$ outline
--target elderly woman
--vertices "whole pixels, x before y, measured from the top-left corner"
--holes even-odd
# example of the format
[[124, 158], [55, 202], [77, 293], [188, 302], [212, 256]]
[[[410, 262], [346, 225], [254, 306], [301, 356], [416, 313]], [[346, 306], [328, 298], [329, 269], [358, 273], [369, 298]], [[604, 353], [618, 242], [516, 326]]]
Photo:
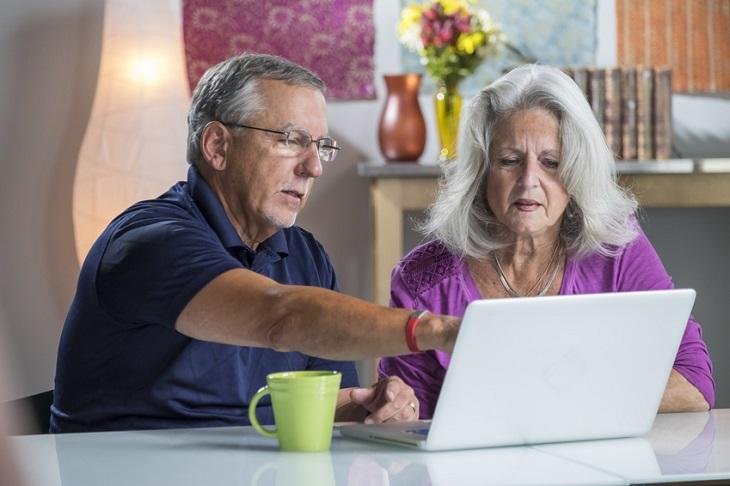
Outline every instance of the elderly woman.
[[[391, 286], [392, 306], [426, 310], [439, 314], [462, 316], [468, 303], [473, 300], [525, 296], [561, 295], [665, 289], [674, 287], [657, 254], [635, 219], [637, 204], [633, 196], [617, 184], [614, 160], [584, 95], [573, 81], [558, 69], [546, 66], [528, 65], [513, 70], [482, 90], [472, 103], [462, 138], [459, 160], [445, 170], [441, 190], [424, 226], [424, 231], [432, 240], [414, 249], [393, 270]], [[690, 317], [661, 404], [660, 411], [705, 411], [715, 403], [711, 361], [698, 323]], [[398, 375], [414, 389], [420, 401], [420, 418], [431, 418], [449, 362], [449, 355], [436, 350], [414, 354], [382, 359], [379, 366], [380, 375]]]

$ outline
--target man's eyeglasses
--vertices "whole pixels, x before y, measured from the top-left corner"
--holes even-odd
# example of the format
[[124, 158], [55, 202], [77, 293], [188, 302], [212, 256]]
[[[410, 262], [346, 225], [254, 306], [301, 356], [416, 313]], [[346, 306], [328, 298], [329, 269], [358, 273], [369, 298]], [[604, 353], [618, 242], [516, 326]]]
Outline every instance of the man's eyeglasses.
[[283, 147], [288, 151], [287, 155], [298, 156], [307, 151], [312, 143], [316, 145], [320, 161], [325, 163], [334, 161], [340, 148], [338, 143], [333, 138], [327, 137], [323, 137], [315, 140], [306, 130], [296, 128], [292, 128], [287, 130], [276, 130], [251, 126], [242, 124], [221, 122], [223, 125], [228, 126], [262, 131], [281, 135], [284, 137], [282, 141]]

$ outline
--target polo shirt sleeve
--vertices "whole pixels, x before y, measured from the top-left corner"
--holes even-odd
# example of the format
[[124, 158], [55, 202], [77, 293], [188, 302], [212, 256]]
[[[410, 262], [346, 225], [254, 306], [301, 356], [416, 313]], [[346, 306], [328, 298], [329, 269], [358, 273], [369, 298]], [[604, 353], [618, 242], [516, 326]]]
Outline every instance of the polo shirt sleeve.
[[102, 308], [122, 326], [129, 327], [148, 325], [160, 325], [173, 328], [180, 313], [196, 293], [217, 276], [231, 269], [243, 267], [240, 263], [227, 252], [211, 228], [193, 217], [182, 208], [171, 207], [162, 214], [159, 210], [152, 214], [138, 213], [127, 219], [122, 218], [112, 234], [103, 252], [95, 278], [97, 297]]

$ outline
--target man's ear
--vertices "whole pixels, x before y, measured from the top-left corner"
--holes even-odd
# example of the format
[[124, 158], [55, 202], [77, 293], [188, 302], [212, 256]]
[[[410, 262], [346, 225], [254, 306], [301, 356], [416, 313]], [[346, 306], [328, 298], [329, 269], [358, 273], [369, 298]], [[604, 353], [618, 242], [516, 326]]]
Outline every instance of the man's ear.
[[226, 155], [231, 145], [231, 140], [230, 133], [220, 122], [212, 121], [205, 126], [202, 132], [200, 142], [200, 149], [202, 158], [209, 166], [215, 170], [221, 171], [226, 168]]

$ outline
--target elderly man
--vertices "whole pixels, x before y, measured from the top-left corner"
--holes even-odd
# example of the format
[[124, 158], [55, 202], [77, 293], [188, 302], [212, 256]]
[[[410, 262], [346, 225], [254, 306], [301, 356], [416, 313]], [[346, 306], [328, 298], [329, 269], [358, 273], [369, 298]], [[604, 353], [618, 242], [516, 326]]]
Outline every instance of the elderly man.
[[[351, 360], [402, 354], [414, 349], [451, 349], [458, 329], [458, 319], [386, 308], [337, 293], [334, 270], [321, 244], [294, 223], [322, 170], [335, 158], [340, 147], [328, 134], [323, 82], [306, 69], [280, 58], [263, 55], [241, 55], [209, 69], [196, 88], [188, 118], [188, 180], [177, 184], [157, 199], [139, 202], [114, 219], [90, 250], [81, 270], [77, 291], [65, 323], [59, 348], [51, 426], [53, 432], [248, 424], [247, 403], [271, 371], [309, 369], [341, 370], [343, 377], [335, 420], [363, 420], [377, 422], [418, 418], [418, 402], [412, 390], [396, 377], [387, 378], [370, 388], [358, 388], [354, 366]], [[261, 422], [273, 422], [271, 407], [257, 407]]]

